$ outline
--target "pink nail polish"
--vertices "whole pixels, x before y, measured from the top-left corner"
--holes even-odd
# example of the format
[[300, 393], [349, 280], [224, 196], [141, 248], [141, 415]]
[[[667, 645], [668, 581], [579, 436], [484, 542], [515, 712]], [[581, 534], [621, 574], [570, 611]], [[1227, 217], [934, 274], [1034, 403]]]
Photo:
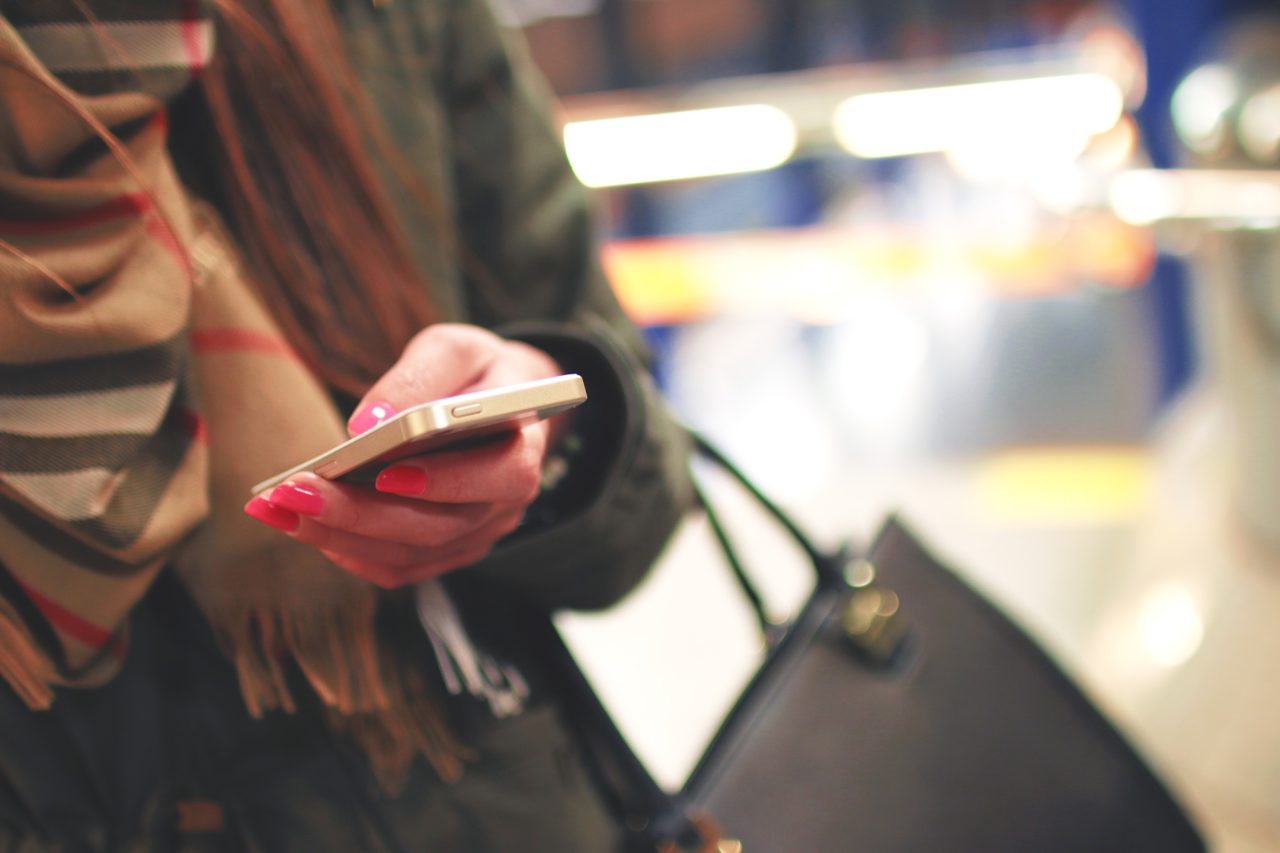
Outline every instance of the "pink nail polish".
[[298, 528], [300, 521], [299, 516], [294, 512], [273, 507], [267, 499], [257, 495], [245, 505], [244, 510], [249, 516], [273, 528], [286, 532], [293, 532]]
[[268, 500], [272, 508], [281, 509], [308, 516], [317, 516], [322, 512], [324, 505], [324, 497], [318, 490], [297, 484], [288, 482], [276, 487], [270, 494]]
[[378, 491], [403, 496], [418, 496], [422, 494], [427, 484], [427, 475], [420, 469], [407, 466], [394, 466], [383, 470], [378, 475], [375, 482], [375, 487]]
[[375, 402], [361, 409], [353, 415], [349, 421], [349, 429], [352, 434], [360, 434], [395, 415], [397, 410], [391, 404], [384, 402]]

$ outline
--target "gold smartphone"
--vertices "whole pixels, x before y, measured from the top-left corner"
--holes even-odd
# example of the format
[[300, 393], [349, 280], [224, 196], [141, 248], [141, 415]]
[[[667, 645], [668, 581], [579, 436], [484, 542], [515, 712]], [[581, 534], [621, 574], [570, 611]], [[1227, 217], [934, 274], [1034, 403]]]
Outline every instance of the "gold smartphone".
[[317, 456], [257, 484], [250, 490], [254, 495], [267, 491], [299, 473], [310, 472], [327, 479], [370, 483], [382, 468], [395, 460], [445, 448], [453, 449], [505, 432], [510, 432], [575, 407], [588, 399], [583, 382], [578, 374], [565, 375], [444, 398], [414, 406]]

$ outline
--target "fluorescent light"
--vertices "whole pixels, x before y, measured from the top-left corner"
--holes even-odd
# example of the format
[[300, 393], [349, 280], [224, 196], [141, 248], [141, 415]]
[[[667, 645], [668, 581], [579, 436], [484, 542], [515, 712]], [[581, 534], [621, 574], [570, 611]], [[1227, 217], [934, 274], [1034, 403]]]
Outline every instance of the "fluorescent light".
[[1052, 139], [1045, 139], [1043, 144], [1024, 144], [1018, 140], [1000, 139], [986, 145], [973, 144], [949, 149], [946, 155], [949, 163], [961, 177], [974, 182], [1008, 180], [1024, 180], [1074, 167], [1074, 163], [1087, 148], [1090, 140], [1087, 135], [1063, 133]]
[[1124, 94], [1111, 78], [1094, 72], [1013, 80], [858, 94], [840, 103], [833, 118], [837, 139], [844, 148], [858, 157], [874, 158], [942, 151], [1049, 145], [1065, 136], [1076, 140], [1109, 130], [1123, 115]]
[[1156, 170], [1134, 170], [1119, 175], [1113, 180], [1109, 192], [1109, 200], [1113, 211], [1122, 221], [1135, 225], [1147, 225], [1176, 215], [1180, 205], [1178, 187]]
[[1131, 224], [1146, 225], [1162, 220], [1178, 219], [1195, 220], [1229, 220], [1270, 224], [1280, 220], [1280, 172], [1255, 170], [1133, 170], [1119, 175], [1113, 180], [1109, 190], [1109, 205], [1119, 218]]
[[564, 141], [570, 162], [579, 179], [588, 186], [600, 187], [759, 171], [773, 168], [788, 160], [796, 148], [797, 134], [794, 122], [783, 110], [769, 105], [755, 104], [571, 122], [564, 126]]
[[527, 26], [549, 19], [579, 17], [591, 14], [597, 11], [600, 4], [599, 0], [504, 0], [499, 0], [494, 6], [504, 24], [520, 27]]

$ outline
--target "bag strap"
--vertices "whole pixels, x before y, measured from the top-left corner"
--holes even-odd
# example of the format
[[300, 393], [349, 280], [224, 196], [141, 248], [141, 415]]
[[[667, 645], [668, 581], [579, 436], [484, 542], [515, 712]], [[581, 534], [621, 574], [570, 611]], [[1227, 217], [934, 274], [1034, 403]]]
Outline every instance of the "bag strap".
[[[545, 655], [583, 744], [587, 763], [607, 804], [624, 828], [624, 849], [631, 853], [726, 853], [742, 849], [735, 842], [723, 839], [708, 817], [691, 814], [682, 798], [661, 788], [628, 744], [549, 619], [543, 619], [529, 630], [543, 638]], [[801, 549], [816, 573], [819, 585], [840, 582], [840, 558], [822, 552], [784, 511], [765, 496], [748, 477], [702, 436], [690, 430], [696, 454], [730, 475], [786, 532]], [[698, 503], [737, 582], [751, 606], [770, 648], [786, 631], [769, 621], [762, 597], [750, 579], [727, 532], [703, 491], [695, 485]]]
[[541, 637], [545, 659], [581, 745], [585, 763], [607, 807], [622, 828], [622, 850], [626, 853], [716, 853], [718, 837], [708, 837], [708, 826], [695, 820], [677, 798], [660, 787], [627, 742], [581, 670], [549, 618], [532, 627]]
[[[768, 497], [732, 462], [703, 436], [695, 431], [690, 430], [694, 448], [698, 454], [731, 476], [774, 520], [780, 524], [794, 542], [801, 548], [812, 565], [819, 581], [824, 582], [839, 578], [839, 574], [830, 555], [815, 545], [810, 538], [789, 515]], [[745, 577], [732, 544], [720, 531], [717, 536], [735, 573]], [[721, 530], [708, 503], [699, 488], [698, 494], [702, 510], [706, 513], [714, 529]]]

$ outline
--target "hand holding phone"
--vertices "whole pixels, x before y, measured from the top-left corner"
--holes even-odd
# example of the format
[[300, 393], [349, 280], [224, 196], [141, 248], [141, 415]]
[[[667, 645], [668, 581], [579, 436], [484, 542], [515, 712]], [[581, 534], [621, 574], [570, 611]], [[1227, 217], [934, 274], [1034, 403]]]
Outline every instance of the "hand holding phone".
[[580, 405], [587, 397], [582, 378], [575, 373], [444, 398], [420, 404], [399, 413], [321, 454], [257, 484], [251, 490], [253, 494], [260, 494], [301, 473], [309, 472], [330, 480], [342, 479], [349, 482], [372, 482], [380, 470], [397, 460], [437, 450], [469, 446], [490, 437], [512, 431]]
[[[415, 336], [397, 363], [366, 393], [349, 428], [353, 433], [375, 403], [386, 403], [399, 415], [316, 458], [266, 480], [244, 509], [249, 516], [320, 550], [337, 566], [381, 586], [394, 587], [419, 581], [477, 562], [521, 523], [526, 509], [539, 492], [543, 464], [552, 435], [551, 421], [538, 419], [581, 402], [585, 395], [579, 377], [563, 376], [558, 364], [542, 350], [518, 341], [507, 340], [476, 326], [437, 323]], [[373, 487], [345, 481], [351, 475], [376, 477]], [[342, 479], [327, 479], [354, 462]], [[316, 471], [341, 456], [341, 465]]]

